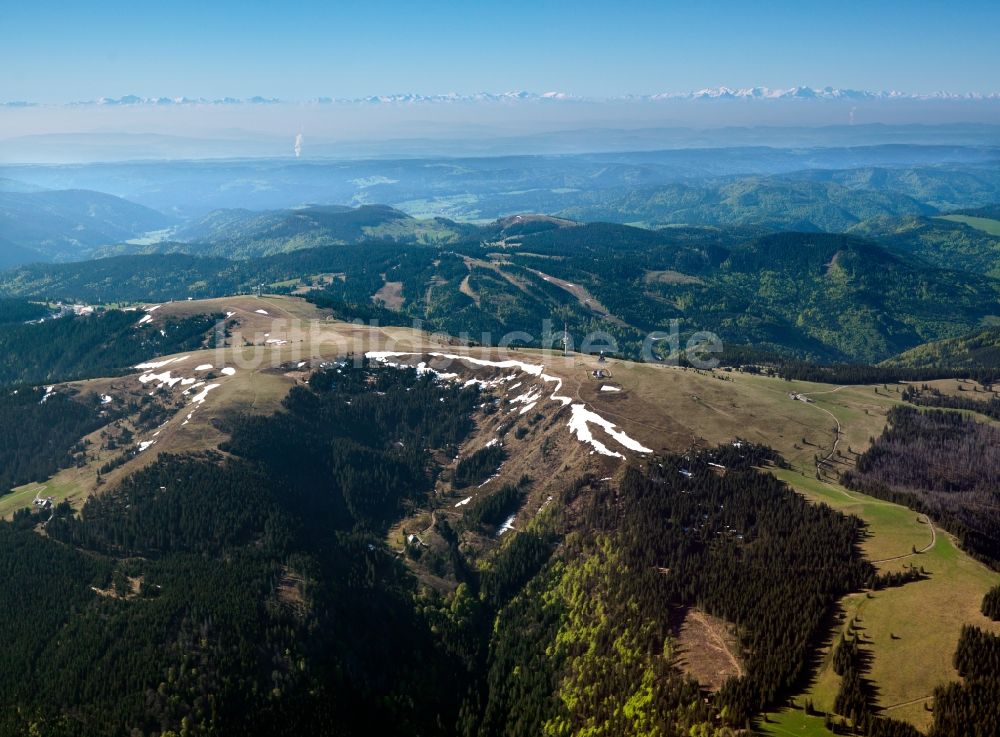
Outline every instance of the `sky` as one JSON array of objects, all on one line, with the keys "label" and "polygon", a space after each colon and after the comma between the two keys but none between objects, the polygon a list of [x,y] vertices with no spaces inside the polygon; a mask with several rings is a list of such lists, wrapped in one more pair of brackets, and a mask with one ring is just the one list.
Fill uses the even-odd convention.
[{"label": "sky", "polygon": [[928,1],[695,0],[648,2],[556,2],[509,0],[502,2],[345,2],[305,0],[287,3],[173,0],[169,2],[18,2],[6,1],[0,15],[0,99],[58,103],[126,95],[211,98],[261,96],[295,100],[409,92],[428,94],[520,90],[602,96],[682,91],[719,86],[828,86],[870,90],[1000,92],[1000,3],[971,0],[960,4]]}]

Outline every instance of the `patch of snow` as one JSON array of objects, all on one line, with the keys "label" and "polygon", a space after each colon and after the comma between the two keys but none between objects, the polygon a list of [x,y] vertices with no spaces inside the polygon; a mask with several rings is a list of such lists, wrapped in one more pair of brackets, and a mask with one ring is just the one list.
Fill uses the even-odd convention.
[{"label": "patch of snow", "polygon": [[266,344],[279,345],[283,345],[288,343],[288,340],[280,339],[269,339],[265,341]]},{"label": "patch of snow", "polygon": [[191,398],[191,403],[202,404],[207,396],[208,392],[219,386],[219,384],[209,384],[204,387],[200,393],[195,396]]},{"label": "patch of snow", "polygon": [[598,414],[589,410],[582,404],[572,404],[572,415],[567,427],[583,442],[589,443],[597,452],[607,456],[623,458],[620,453],[613,451],[592,436],[589,425],[592,423],[600,427],[618,442],[627,449],[642,453],[651,453],[652,449],[647,448],[624,433],[616,429],[616,425]]},{"label": "patch of snow", "polygon": [[616,386],[608,385],[602,385],[600,391],[605,392],[620,392],[621,388]]},{"label": "patch of snow", "polygon": [[473,497],[471,496],[470,496],[460,501],[453,506],[457,507],[455,508],[463,506],[467,504],[471,501]]},{"label": "patch of snow", "polygon": [[458,378],[457,373],[450,373],[440,372],[426,365],[426,362],[420,362],[416,367],[417,375],[423,375],[429,373],[434,374],[439,381],[452,380]]},{"label": "patch of snow", "polygon": [[541,397],[542,392],[540,388],[534,388],[516,397],[512,398],[508,401],[513,404],[519,403],[532,404],[536,403]]},{"label": "patch of snow", "polygon": [[256,313],[264,315],[268,315],[269,314],[266,310],[260,309],[255,310]]},{"label": "patch of snow", "polygon": [[221,369],[221,373],[225,375],[230,376],[234,375],[236,372],[235,368],[231,367],[225,367]]},{"label": "patch of snow", "polygon": [[473,385],[478,385],[484,388],[492,388],[513,380],[519,377],[516,373],[508,376],[505,376],[490,380],[486,380],[475,378],[469,379],[463,383],[463,389]]},{"label": "patch of snow", "polygon": [[156,369],[161,368],[171,363],[183,361],[189,358],[189,356],[183,356],[166,359],[160,361],[140,363],[133,367],[137,369]]},{"label": "patch of snow", "polygon": [[54,386],[45,386],[45,393],[41,399],[39,404],[46,402],[52,394],[54,390]]},{"label": "patch of snow", "polygon": [[113,401],[113,397],[109,395],[102,395],[101,394],[100,399],[102,405],[106,405],[112,402]]},{"label": "patch of snow", "polygon": [[138,321],[137,325],[141,325],[146,323],[152,321],[153,317],[153,316],[149,314],[146,314]]},{"label": "patch of snow", "polygon": [[196,367],[195,368],[196,371],[202,371],[209,370],[213,368],[213,364],[201,364]]},{"label": "patch of snow", "polygon": [[197,381],[195,378],[185,378],[181,380],[181,385],[184,386],[189,386],[193,384]]},{"label": "patch of snow", "polygon": [[[580,441],[591,445],[595,450],[603,455],[611,457],[623,458],[622,454],[618,452],[610,450],[607,446],[594,438],[587,423],[587,412],[584,408],[583,412],[579,412],[574,411],[568,424],[571,434],[576,434]],[[583,405],[574,405],[574,409],[577,407],[583,407]]]},{"label": "patch of snow", "polygon": [[498,444],[500,439],[494,438],[492,439],[486,443],[484,447],[491,447]]},{"label": "patch of snow", "polygon": [[530,411],[536,406],[537,402],[531,402],[520,410],[519,415],[523,415]]},{"label": "patch of snow", "polygon": [[150,372],[143,374],[139,377],[139,381],[144,384],[154,380],[159,382],[157,388],[167,385],[172,387],[179,382],[181,382],[183,377],[173,377],[170,370],[158,374]]},{"label": "patch of snow", "polygon": [[148,313],[154,312],[154,311],[158,309],[163,305],[154,305],[146,307],[143,309]]},{"label": "patch of snow", "polygon": [[306,365],[307,362],[305,361],[299,361],[297,364],[296,368],[301,368]]},{"label": "patch of snow", "polygon": [[514,513],[506,520],[504,522],[497,532],[497,537],[502,536],[506,532],[513,529],[513,523],[516,517],[516,513]]},{"label": "patch of snow", "polygon": [[235,314],[235,312],[231,311],[227,311],[224,315],[228,318]]},{"label": "patch of snow", "polygon": [[154,440],[151,440],[149,441],[143,441],[138,444],[138,452],[143,452],[158,441]]}]

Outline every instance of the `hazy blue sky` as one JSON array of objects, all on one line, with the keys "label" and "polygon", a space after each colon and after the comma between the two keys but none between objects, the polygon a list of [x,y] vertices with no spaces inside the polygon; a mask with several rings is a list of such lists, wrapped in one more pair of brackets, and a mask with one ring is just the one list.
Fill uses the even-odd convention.
[{"label": "hazy blue sky", "polygon": [[59,102],[125,94],[204,97],[265,95],[295,100],[320,96],[346,97],[399,92],[442,93],[521,89],[601,96],[695,89],[710,86],[823,86],[914,91],[998,92],[1000,3],[907,1],[823,2],[750,0],[661,2],[554,2],[510,0],[492,3],[404,2],[218,2],[185,0],[132,2],[5,2],[0,18],[0,100]]}]

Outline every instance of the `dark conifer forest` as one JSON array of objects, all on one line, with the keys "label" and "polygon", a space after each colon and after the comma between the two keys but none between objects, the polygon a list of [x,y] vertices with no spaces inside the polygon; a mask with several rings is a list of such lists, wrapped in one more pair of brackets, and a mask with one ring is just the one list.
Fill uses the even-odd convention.
[{"label": "dark conifer forest", "polygon": [[954,662],[963,681],[939,687],[935,692],[934,724],[930,733],[932,737],[994,737],[1000,734],[1000,710],[996,709],[1000,701],[1000,636],[985,632],[976,627],[966,626],[962,631]]},{"label": "dark conifer forest", "polygon": [[459,664],[439,647],[413,601],[414,583],[377,534],[402,506],[428,491],[433,469],[428,452],[458,443],[470,429],[469,414],[477,391],[439,385],[410,371],[343,369],[289,394],[283,411],[272,417],[234,417],[229,460],[218,455],[164,456],[105,495],[90,498],[78,518],[58,507],[42,538],[33,529],[42,514],[20,513],[12,523],[0,523],[0,558],[8,585],[3,588],[3,638],[17,645],[5,649],[0,694],[22,708],[3,711],[0,734],[21,735],[33,729],[53,735],[188,734],[432,734],[453,723],[461,694],[442,685],[453,681]]},{"label": "dark conifer forest", "polygon": [[137,325],[142,313],[134,311],[110,310],[90,315],[70,315],[34,324],[14,323],[0,324],[0,386],[18,383],[36,384],[62,382],[90,377],[115,375],[142,361],[153,357],[202,347],[210,337],[210,330],[221,316],[203,315],[188,318],[168,320],[163,326]]},{"label": "dark conifer forest", "polygon": [[80,439],[92,431],[107,423],[114,411],[101,406],[97,397],[85,401],[69,396],[65,390],[50,392],[43,387],[21,387],[0,391],[0,493],[5,493],[12,487],[32,481],[43,481],[60,469],[72,465],[87,449]]},{"label": "dark conifer forest", "polygon": [[929,514],[957,537],[970,552],[995,565],[1000,561],[1000,490],[997,485],[1000,474],[1000,431],[992,425],[978,422],[972,417],[954,411],[922,410],[906,406],[896,406],[889,411],[887,429],[868,450],[858,457],[856,467],[845,472],[842,479],[847,486],[877,497],[897,501]]},{"label": "dark conifer forest", "polygon": [[49,311],[45,306],[27,300],[14,298],[0,298],[0,325],[9,323],[26,322],[39,319],[47,315]]}]

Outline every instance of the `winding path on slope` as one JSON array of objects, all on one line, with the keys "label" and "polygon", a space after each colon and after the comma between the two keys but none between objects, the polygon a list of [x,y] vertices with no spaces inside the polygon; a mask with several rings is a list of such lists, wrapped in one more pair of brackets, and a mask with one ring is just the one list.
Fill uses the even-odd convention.
[{"label": "winding path on slope", "polygon": [[[808,404],[832,417],[836,424],[836,433],[834,443],[832,449],[828,455],[824,457],[823,461],[829,461],[836,453],[841,439],[843,435],[842,426],[840,421],[833,412],[810,402]],[[834,393],[848,387],[843,385],[830,390],[817,392],[803,393],[799,395],[806,397]]]},{"label": "winding path on slope", "polygon": [[920,549],[907,554],[869,561],[872,563],[881,563],[894,561],[909,558],[929,551],[936,545],[937,537],[936,529],[930,517],[926,515],[920,515],[918,518],[922,517],[930,527],[932,535],[931,541],[927,545]]},{"label": "winding path on slope", "polygon": [[[918,519],[923,518],[929,526],[931,531],[931,541],[921,549],[906,554],[870,561],[876,564],[906,559],[929,551],[935,546],[937,539],[936,529],[930,517],[926,515],[918,515]],[[836,453],[840,441],[843,436],[843,428],[838,418],[829,410],[814,403],[808,404],[832,417],[836,423],[836,437],[831,452],[824,457],[823,462],[829,461]],[[839,489],[849,499],[861,503],[889,506],[902,506],[882,500],[875,500],[869,501],[860,499],[851,495],[844,489]],[[806,393],[802,393],[801,396],[814,396],[834,393],[848,387],[843,385],[830,390]]]}]

